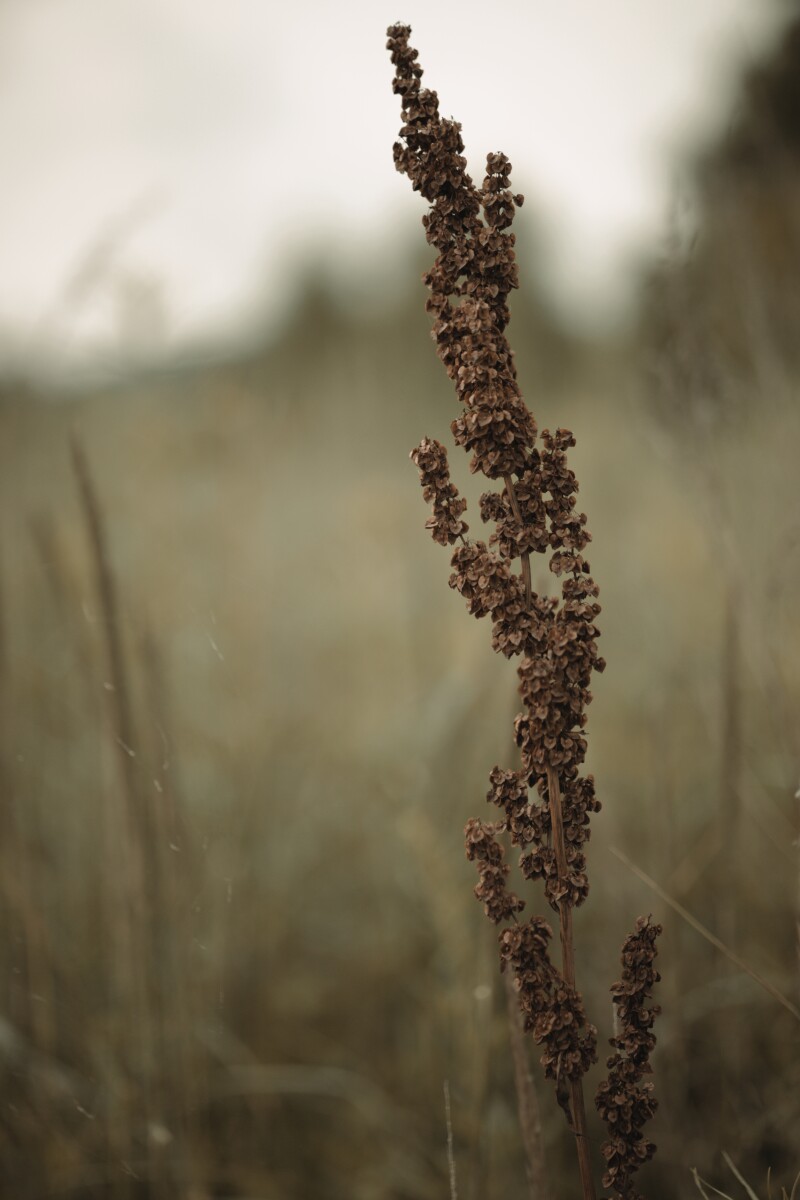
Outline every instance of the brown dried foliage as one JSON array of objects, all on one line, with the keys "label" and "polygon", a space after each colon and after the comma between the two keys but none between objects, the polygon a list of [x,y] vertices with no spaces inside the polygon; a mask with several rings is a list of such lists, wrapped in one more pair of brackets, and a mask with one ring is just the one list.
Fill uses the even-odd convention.
[{"label": "brown dried foliage", "polygon": [[[596,1034],[573,982],[572,910],[587,898],[586,852],[590,815],[599,810],[592,776],[581,774],[588,744],[584,734],[592,673],[606,666],[597,649],[598,588],[583,553],[592,538],[576,505],[578,482],[566,459],[576,440],[569,430],[543,431],[537,448],[537,425],[520,392],[512,352],[506,338],[509,293],[519,285],[511,222],[524,197],[510,191],[510,161],[501,153],[488,154],[484,182],[477,188],[467,171],[460,124],[440,116],[436,92],[422,87],[417,51],[409,45],[410,27],[399,24],[389,27],[387,45],[395,68],[394,89],[402,104],[401,140],[394,145],[395,165],[431,205],[422,225],[438,257],[424,277],[437,352],[454,386],[463,410],[451,426],[455,442],[471,454],[470,469],[504,485],[480,496],[480,517],[493,528],[487,540],[467,540],[466,504],[451,481],[446,449],[427,437],[411,454],[433,513],[426,524],[437,543],[454,546],[450,583],[476,618],[491,616],[493,649],[507,657],[517,657],[522,708],[513,725],[521,759],[520,770],[492,769],[488,798],[503,814],[495,823],[470,820],[466,828],[467,856],[477,864],[480,879],[475,892],[493,923],[515,922],[500,933],[501,968],[512,970],[525,1025],[541,1048],[545,1075],[554,1081],[576,1138],[585,1198],[593,1195],[581,1086],[582,1077],[596,1058]],[[507,889],[509,870],[499,838],[504,833],[519,850],[523,876],[543,881],[546,899],[560,917],[562,969],[552,964],[548,947],[553,932],[539,916],[519,925],[517,914],[525,903]],[[642,1143],[617,1132],[607,1180],[622,1196],[642,1153]],[[625,1096],[634,1126],[648,1108],[627,1048],[614,1077],[614,1096]],[[537,595],[531,587],[530,554],[550,554],[549,569],[560,582],[560,597]],[[634,954],[630,938],[624,953]]]},{"label": "brown dried foliage", "polygon": [[647,918],[639,918],[635,930],[625,941],[622,951],[622,978],[612,985],[611,992],[616,1007],[619,1031],[609,1042],[616,1051],[607,1059],[608,1077],[598,1088],[595,1102],[597,1109],[609,1130],[609,1138],[603,1145],[603,1153],[608,1165],[603,1181],[604,1186],[612,1188],[626,1200],[643,1200],[632,1184],[632,1177],[641,1165],[652,1157],[657,1147],[643,1135],[643,1128],[655,1113],[657,1106],[652,1083],[642,1079],[652,1073],[650,1057],[656,1042],[652,1026],[661,1008],[647,1003],[660,976],[653,966],[657,953],[655,942],[663,928]]}]

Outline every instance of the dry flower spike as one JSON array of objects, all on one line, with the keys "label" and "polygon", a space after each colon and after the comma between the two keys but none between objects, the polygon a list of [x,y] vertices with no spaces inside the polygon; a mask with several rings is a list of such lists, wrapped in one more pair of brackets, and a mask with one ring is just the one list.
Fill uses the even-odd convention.
[{"label": "dry flower spike", "polygon": [[[395,70],[394,91],[401,98],[402,126],[394,151],[395,164],[431,206],[422,223],[438,257],[424,277],[437,352],[454,386],[463,410],[451,425],[455,442],[471,455],[470,470],[502,485],[480,496],[480,517],[492,529],[487,540],[468,540],[464,501],[452,483],[446,449],[437,441],[425,438],[411,454],[433,513],[425,524],[438,544],[452,546],[450,586],[461,594],[471,615],[491,618],[493,650],[516,659],[522,708],[513,725],[521,763],[517,769],[492,768],[488,799],[502,814],[494,823],[471,819],[465,830],[468,859],[476,863],[480,880],[474,892],[500,931],[501,970],[511,970],[525,1025],[541,1048],[545,1076],[553,1081],[575,1138],[584,1200],[595,1197],[582,1080],[596,1058],[597,1030],[588,1022],[575,980],[572,912],[588,895],[585,851],[591,814],[599,810],[592,776],[581,773],[587,747],[585,728],[592,673],[606,666],[597,649],[598,589],[584,554],[591,538],[576,502],[578,483],[566,457],[575,440],[570,430],[543,431],[537,448],[537,425],[522,396],[505,330],[509,320],[508,295],[519,284],[511,223],[524,198],[510,190],[510,162],[501,152],[487,155],[484,183],[478,188],[467,173],[460,124],[440,116],[437,93],[422,87],[417,51],[409,45],[410,26],[391,25],[387,44]],[[613,989],[623,1026],[608,1080],[598,1095],[597,1108],[607,1120],[615,1104],[625,1116],[613,1120],[604,1184],[632,1200],[631,1175],[653,1151],[640,1129],[655,1105],[640,1077],[649,1069],[642,1048],[652,1049],[652,1008],[646,1031],[627,1002],[635,962],[652,951],[658,927],[641,922],[623,950],[623,978]],[[524,878],[542,881],[546,900],[559,917],[561,968],[550,959],[551,928],[539,916],[518,922],[524,902],[506,888],[509,868],[500,838],[505,835],[519,851]],[[530,555],[549,554],[549,568],[561,585],[558,597],[533,592]]]}]

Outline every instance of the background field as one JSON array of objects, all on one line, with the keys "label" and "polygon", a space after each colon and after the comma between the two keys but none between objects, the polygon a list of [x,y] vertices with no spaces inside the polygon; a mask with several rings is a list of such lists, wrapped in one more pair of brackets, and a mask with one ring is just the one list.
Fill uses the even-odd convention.
[{"label": "background field", "polygon": [[[515,674],[447,585],[448,556],[424,534],[425,509],[407,453],[424,433],[447,441],[456,404],[427,335],[418,231],[410,228],[406,271],[369,312],[314,277],[280,333],[226,358],[177,364],[68,394],[9,377],[0,390],[0,979],[0,1162],[7,1196],[431,1200],[448,1194],[443,1083],[449,1084],[460,1197],[487,1200],[526,1195],[506,1009],[492,932],[471,893],[475,878],[461,847],[464,821],[482,814],[490,767],[514,764]],[[800,406],[798,402],[798,37],[746,86],[735,129],[694,168],[703,216],[698,239],[646,273],[638,320],[624,334],[589,342],[557,322],[531,281],[513,303],[510,331],[524,392],[541,426],[567,425],[579,439],[572,457],[594,541],[590,561],[601,588],[604,673],[590,711],[590,762],[603,803],[590,846],[591,899],[577,917],[579,980],[603,1042],[613,1032],[609,995],[622,939],[640,912],[662,921],[656,1160],[642,1178],[652,1200],[692,1195],[691,1166],[726,1190],[738,1187],[720,1158],[726,1150],[760,1194],[791,1182],[799,1167],[800,1075],[796,1017],[664,904],[612,851],[618,849],[798,1006],[798,789],[800,785]],[[575,1192],[568,1137],[531,1050],[554,1196]],[[479,523],[465,459],[455,465]]]}]

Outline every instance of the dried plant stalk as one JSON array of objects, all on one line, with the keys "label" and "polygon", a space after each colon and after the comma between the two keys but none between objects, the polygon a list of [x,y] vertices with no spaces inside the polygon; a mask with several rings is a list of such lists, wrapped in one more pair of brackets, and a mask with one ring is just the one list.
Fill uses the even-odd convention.
[{"label": "dried plant stalk", "polygon": [[[465,827],[467,854],[479,871],[476,895],[500,931],[501,969],[511,971],[525,1026],[543,1050],[541,1061],[574,1134],[584,1200],[595,1198],[582,1078],[596,1059],[597,1032],[587,1019],[575,976],[573,909],[585,901],[588,891],[585,852],[590,814],[599,810],[592,776],[581,774],[587,747],[584,733],[591,675],[606,665],[597,652],[598,589],[583,553],[590,540],[586,515],[576,510],[577,479],[567,463],[567,451],[576,443],[569,430],[543,431],[537,448],[537,425],[522,396],[505,330],[510,317],[507,299],[519,281],[510,226],[523,197],[510,191],[510,161],[501,153],[488,154],[484,183],[478,188],[467,173],[460,124],[440,116],[437,93],[422,87],[417,52],[409,44],[410,27],[398,24],[389,27],[387,44],[395,69],[394,92],[401,97],[403,124],[394,151],[395,165],[431,205],[422,223],[438,257],[426,275],[434,342],[464,410],[451,426],[455,442],[473,455],[469,469],[503,485],[480,496],[480,517],[494,528],[487,541],[467,539],[466,503],[451,480],[445,446],[426,437],[411,454],[433,513],[425,525],[439,544],[452,546],[450,586],[462,595],[472,616],[491,618],[493,649],[509,658],[517,657],[523,710],[514,721],[521,762],[519,769],[493,768],[487,798],[503,815],[494,823],[472,818]],[[519,851],[524,878],[543,881],[545,897],[560,919],[561,968],[550,959],[551,928],[538,916],[519,922],[525,902],[508,889],[503,833]],[[533,590],[530,555],[548,553],[550,570],[560,582],[560,596],[539,595]],[[609,1186],[621,1179],[623,1197],[637,1163],[621,1164]]]},{"label": "dried plant stalk", "polygon": [[[106,695],[119,772],[122,825],[118,826],[109,805],[106,835],[110,861],[115,863],[107,935],[112,948],[114,1007],[130,1004],[130,1021],[135,1030],[141,1073],[141,1092],[146,1128],[152,1117],[151,1077],[154,1071],[155,1047],[153,1024],[151,932],[153,928],[150,889],[154,851],[151,825],[139,789],[133,747],[136,742],[128,667],[122,639],[118,591],[110,559],[105,519],[86,453],[76,437],[71,442],[71,458],[91,555],[104,644],[105,669],[110,687]],[[109,1115],[109,1159],[130,1158],[134,1150],[137,1116],[130,1077]],[[120,1060],[125,1062],[125,1048],[131,1041],[130,1027],[118,1030]],[[121,1185],[126,1193],[133,1185],[124,1179]]]},{"label": "dried plant stalk", "polygon": [[511,1048],[518,1102],[518,1109],[528,1177],[530,1200],[552,1200],[547,1180],[543,1141],[538,1101],[531,1075],[521,1015],[516,990],[511,978],[507,973],[505,980],[508,1005]]},{"label": "dried plant stalk", "polygon": [[640,1165],[652,1158],[656,1147],[644,1134],[643,1129],[656,1110],[657,1102],[653,1096],[653,1084],[643,1078],[651,1073],[650,1056],[655,1046],[653,1023],[660,1010],[658,1006],[648,1004],[654,985],[661,978],[653,965],[656,955],[655,940],[663,929],[646,918],[639,918],[635,931],[625,941],[622,953],[622,977],[611,988],[615,1005],[618,1031],[610,1042],[615,1051],[607,1061],[608,1077],[599,1087],[596,1099],[597,1108],[609,1128],[610,1136],[602,1148],[608,1165],[602,1183],[628,1200],[642,1200],[632,1186],[632,1177]]}]

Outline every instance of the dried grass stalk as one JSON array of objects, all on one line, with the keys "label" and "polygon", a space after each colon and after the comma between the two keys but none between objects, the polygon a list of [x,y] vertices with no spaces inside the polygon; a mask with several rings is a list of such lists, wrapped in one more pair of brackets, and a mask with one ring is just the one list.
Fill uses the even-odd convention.
[{"label": "dried grass stalk", "polygon": [[[478,188],[467,172],[460,124],[440,116],[437,93],[422,87],[417,52],[409,44],[410,27],[399,24],[389,27],[387,45],[395,68],[394,89],[402,104],[401,140],[394,145],[395,165],[431,205],[422,223],[438,257],[424,277],[437,352],[455,387],[463,412],[451,425],[455,442],[471,454],[470,470],[502,485],[480,497],[480,518],[494,528],[487,540],[469,540],[464,501],[450,477],[447,451],[440,442],[426,437],[411,454],[433,513],[425,525],[439,544],[452,546],[450,586],[461,594],[472,616],[491,618],[493,649],[517,660],[522,710],[514,721],[521,762],[517,769],[493,768],[488,799],[502,814],[497,821],[469,820],[466,829],[467,854],[480,873],[476,894],[499,931],[501,969],[511,971],[525,1026],[543,1050],[541,1061],[574,1134],[584,1200],[595,1198],[582,1078],[597,1058],[597,1032],[588,1021],[575,977],[573,911],[588,894],[585,853],[590,815],[599,809],[592,776],[581,773],[587,749],[585,729],[592,674],[606,666],[597,649],[598,588],[583,553],[591,539],[585,514],[576,509],[577,480],[566,459],[575,440],[569,430],[543,431],[537,447],[537,425],[522,396],[505,330],[509,320],[508,294],[519,285],[511,223],[524,198],[510,190],[510,161],[501,153],[488,154],[484,181]],[[548,950],[553,931],[539,916],[519,921],[526,902],[509,890],[502,833],[518,848],[524,878],[542,881],[546,899],[559,918],[562,966],[553,964]],[[530,557],[536,553],[549,555],[549,568],[560,584],[559,596],[538,595],[533,589]],[[609,1186],[621,1181],[620,1195],[632,1197],[628,1182],[639,1161],[622,1162]]]}]

